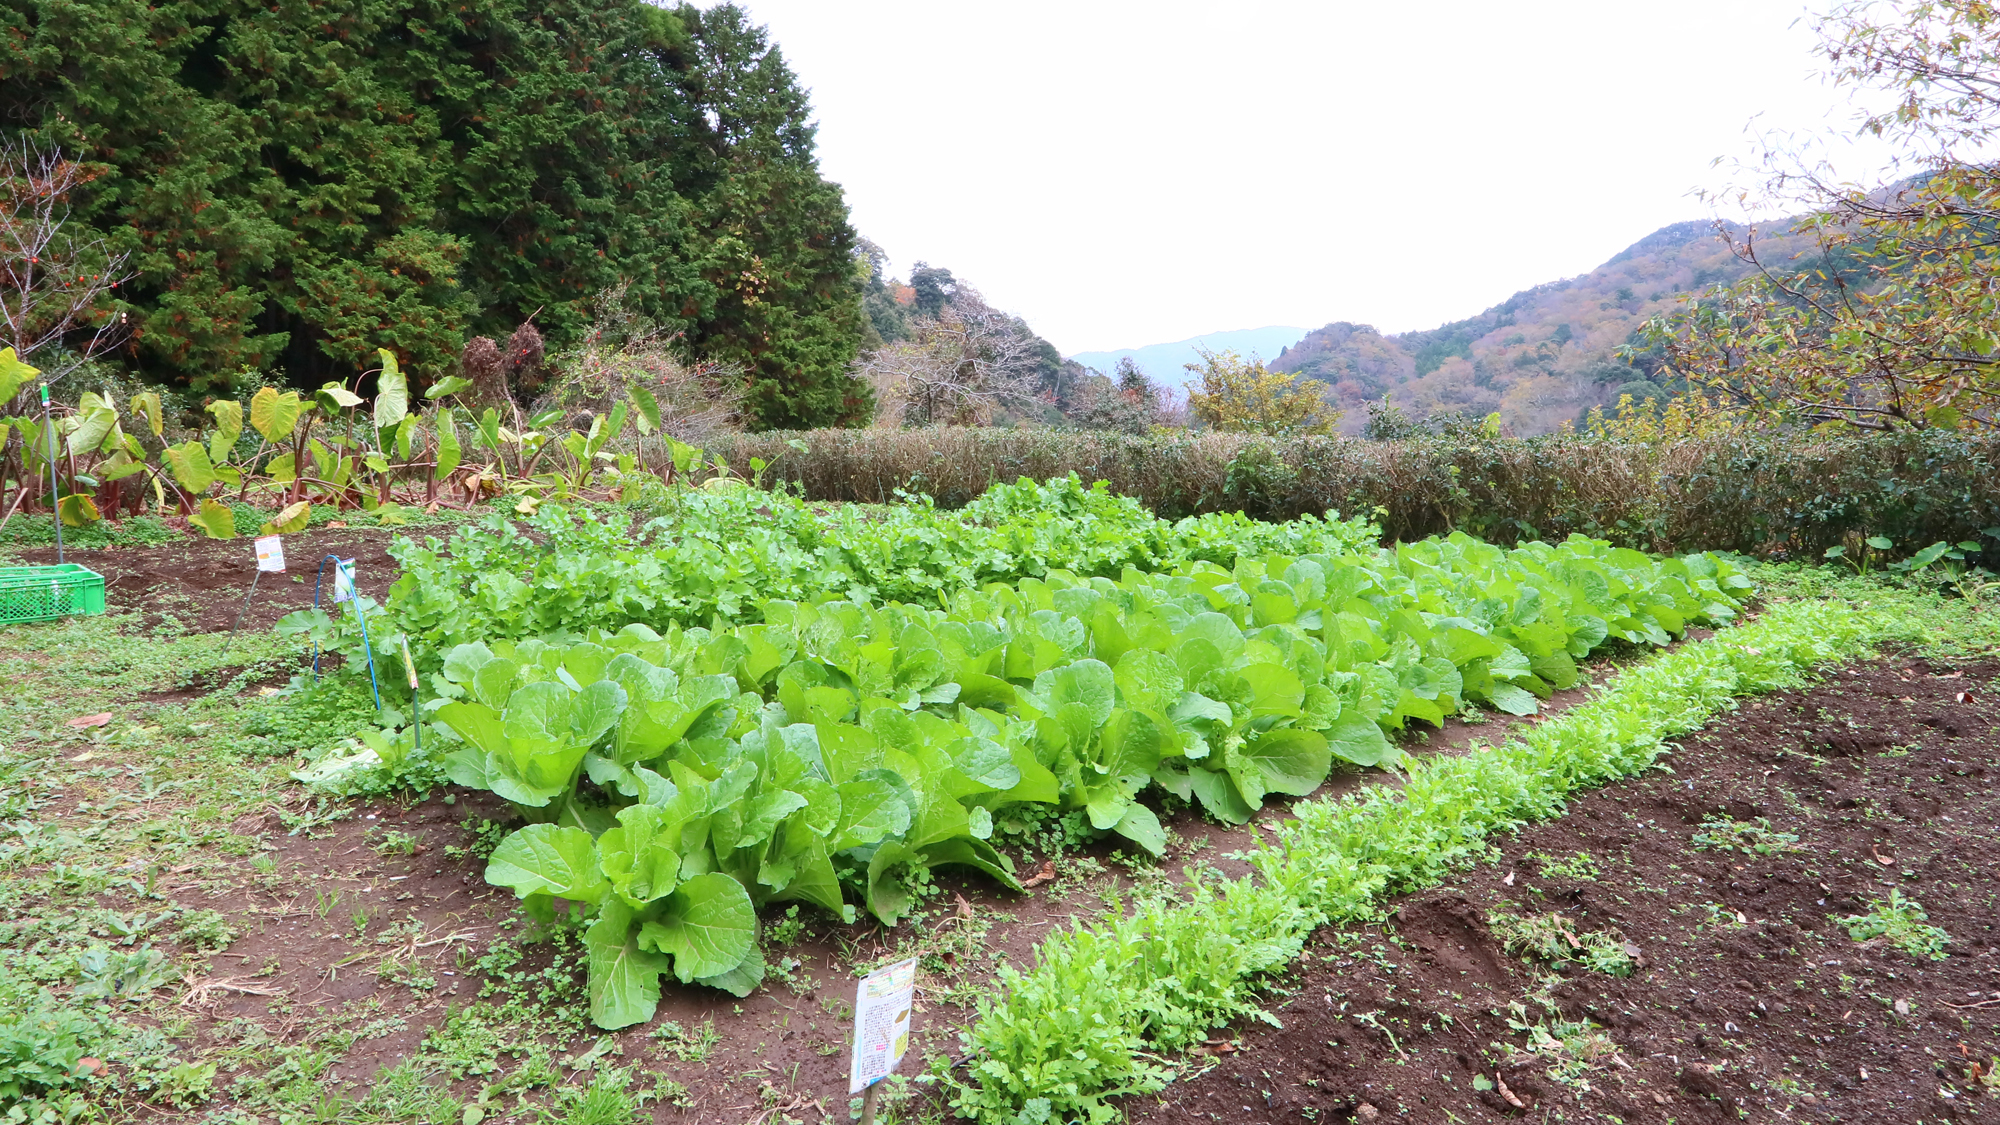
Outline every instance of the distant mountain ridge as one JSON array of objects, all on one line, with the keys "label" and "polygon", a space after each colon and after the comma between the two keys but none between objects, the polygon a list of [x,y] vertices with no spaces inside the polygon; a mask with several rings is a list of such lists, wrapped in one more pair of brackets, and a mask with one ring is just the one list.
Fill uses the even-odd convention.
[{"label": "distant mountain ridge", "polygon": [[1270,326],[1262,328],[1214,332],[1184,340],[1109,351],[1079,352],[1066,358],[1109,375],[1121,358],[1131,358],[1136,366],[1154,381],[1177,391],[1186,380],[1185,364],[1199,363],[1199,350],[1234,351],[1246,357],[1254,353],[1268,362],[1307,335],[1307,329],[1283,326]]},{"label": "distant mountain ridge", "polygon": [[[1417,418],[1458,412],[1480,416],[1498,412],[1505,429],[1518,434],[1545,433],[1597,406],[1615,404],[1620,393],[1664,393],[1643,359],[1638,367],[1616,360],[1613,354],[1647,318],[1675,307],[1681,295],[1737,281],[1749,272],[1707,220],[1671,224],[1650,233],[1588,273],[1527,289],[1476,315],[1429,330],[1384,336],[1371,326],[1337,321],[1307,334],[1269,365],[1275,370],[1301,374],[1327,382],[1347,415],[1341,428],[1354,433],[1366,423],[1367,405],[1385,397]],[[1794,250],[1789,237],[1760,231],[1760,250],[1773,262]]]}]

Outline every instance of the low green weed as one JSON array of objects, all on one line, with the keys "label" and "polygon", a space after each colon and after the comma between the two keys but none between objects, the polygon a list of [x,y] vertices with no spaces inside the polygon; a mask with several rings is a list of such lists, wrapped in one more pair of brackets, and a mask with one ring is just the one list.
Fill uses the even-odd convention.
[{"label": "low green weed", "polygon": [[1892,889],[1887,899],[1871,899],[1869,912],[1844,917],[1838,920],[1847,927],[1850,939],[1859,942],[1881,939],[1913,957],[1930,960],[1944,960],[1951,939],[1944,929],[1926,924],[1928,915],[1917,901],[1903,897],[1899,890]]},{"label": "low green weed", "polygon": [[706,1060],[720,1040],[711,1020],[706,1020],[697,1028],[689,1030],[673,1019],[660,1022],[649,1034],[657,1042],[659,1052],[669,1058],[684,1062],[700,1063]]},{"label": "low green weed", "polygon": [[1556,966],[1574,962],[1588,969],[1621,977],[1630,976],[1636,969],[1635,958],[1625,950],[1626,943],[1621,936],[1604,931],[1577,932],[1573,922],[1561,914],[1520,915],[1496,912],[1489,915],[1489,924],[1508,952],[1529,957]]},{"label": "low green weed", "polygon": [[1616,1044],[1604,1030],[1587,1020],[1572,1020],[1559,1017],[1549,1020],[1531,1020],[1525,1003],[1515,1002],[1510,1005],[1509,1028],[1527,1037],[1524,1046],[1508,1048],[1511,1053],[1531,1057],[1548,1064],[1547,1075],[1551,1080],[1573,1088],[1589,1090],[1587,1074],[1604,1066],[1617,1050]]},{"label": "low green weed", "polygon": [[1585,852],[1579,852],[1567,857],[1538,852],[1529,852],[1527,858],[1537,861],[1543,874],[1550,877],[1578,882],[1592,882],[1597,880],[1602,872],[1595,858]]},{"label": "low green weed", "polygon": [[1797,850],[1799,838],[1796,834],[1774,830],[1767,818],[1760,817],[1750,822],[1714,817],[1704,821],[1700,830],[1691,837],[1691,844],[1695,849],[1734,852],[1746,855],[1770,856]]},{"label": "low green weed", "polygon": [[227,915],[209,908],[184,912],[180,917],[180,924],[174,935],[177,940],[191,948],[212,952],[224,950],[242,935],[228,922]]}]

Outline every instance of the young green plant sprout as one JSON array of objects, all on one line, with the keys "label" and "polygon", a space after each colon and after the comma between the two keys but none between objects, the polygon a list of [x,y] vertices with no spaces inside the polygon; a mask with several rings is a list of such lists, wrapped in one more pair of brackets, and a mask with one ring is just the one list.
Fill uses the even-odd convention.
[{"label": "young green plant sprout", "polygon": [[1881,552],[1890,551],[1894,545],[1887,537],[1871,536],[1864,539],[1855,557],[1849,557],[1845,545],[1837,545],[1826,550],[1823,557],[1830,560],[1837,559],[1846,563],[1859,575],[1865,575],[1871,572]]},{"label": "young green plant sprout", "polygon": [[1860,943],[1880,939],[1913,957],[1935,961],[1944,959],[1951,938],[1943,929],[1926,924],[1928,916],[1917,901],[1903,897],[1898,890],[1892,889],[1887,899],[1871,899],[1869,912],[1838,919],[1848,930],[1850,938]]},{"label": "young green plant sprout", "polygon": [[1698,850],[1732,851],[1747,855],[1770,856],[1798,849],[1798,836],[1792,833],[1773,831],[1768,819],[1760,817],[1754,823],[1717,817],[1704,821],[1701,829],[1691,837],[1692,846]]}]

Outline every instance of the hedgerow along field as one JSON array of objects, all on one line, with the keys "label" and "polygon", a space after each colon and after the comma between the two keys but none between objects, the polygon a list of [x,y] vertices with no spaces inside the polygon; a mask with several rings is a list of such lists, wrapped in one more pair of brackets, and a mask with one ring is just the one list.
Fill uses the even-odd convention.
[{"label": "hedgerow along field", "polygon": [[[1060,479],[1000,487],[954,513],[915,498],[895,506],[827,507],[730,479],[638,504],[533,505],[389,548],[402,576],[364,584],[372,650],[386,657],[383,710],[374,712],[352,612],[299,611],[227,658],[215,636],[181,635],[158,605],[143,645],[182,672],[165,691],[116,650],[119,618],[23,632],[17,668],[42,670],[36,651],[90,650],[89,666],[139,719],[74,725],[49,698],[9,743],[15,769],[95,773],[88,782],[24,790],[13,932],[34,954],[8,986],[33,1014],[15,1024],[15,1097],[40,1112],[175,1105],[188,1114],[422,1120],[695,1111],[753,1117],[841,1115],[839,999],[857,969],[913,949],[941,982],[930,1011],[979,1002],[962,1047],[934,1040],[931,1092],[897,1111],[1027,1120],[1098,1119],[1178,1069],[1161,1057],[1258,1008],[1265,974],[1285,967],[1307,931],[1479,853],[1484,834],[1556,810],[1563,792],[1640,767],[1674,725],[1893,631],[1841,607],[1765,625],[1774,656],[1744,643],[1716,649],[1713,683],[1641,682],[1611,727],[1587,730],[1592,766],[1568,766],[1565,719],[1508,754],[1432,757],[1422,736],[1455,716],[1526,716],[1591,674],[1591,656],[1630,660],[1698,626],[1727,627],[1755,593],[1747,562],[1709,554],[1661,559],[1583,539],[1504,550],[1458,535],[1382,548],[1366,520],[1158,519],[1132,501]],[[338,893],[321,886],[262,912],[315,918],[320,996],[360,962],[375,982],[302,1039],[294,945],[232,975],[215,963],[267,922],[250,903],[285,886],[278,861],[320,862],[314,834],[412,864],[340,927]],[[817,1083],[752,1063],[796,1012],[768,1007],[733,1025],[735,1079],[664,1071],[731,1054],[714,1025],[785,996],[813,1001]],[[202,756],[209,794],[179,817],[77,829],[104,802],[142,807],[187,778],[168,742],[203,742],[219,721],[228,732]],[[469,933],[392,907],[424,866],[426,888],[503,887],[522,901]],[[993,930],[1035,890],[1101,899],[1036,949]],[[1370,783],[1353,827],[1311,834],[1322,802],[1284,806],[1336,778]],[[476,808],[451,842],[355,824],[394,807],[421,818]],[[1240,829],[1290,815],[1314,888]],[[1226,859],[1208,849],[1241,838],[1262,877],[1218,883]],[[1434,775],[1505,800],[1418,804]],[[295,674],[304,644],[336,654],[325,680]],[[144,883],[122,876],[144,854],[181,859]],[[1162,854],[1195,859],[1194,883],[1181,887],[1156,864]],[[188,872],[237,911],[192,905]],[[475,995],[440,981],[444,956],[479,983]],[[219,852],[247,865],[253,888],[233,891]],[[407,643],[418,686],[410,692],[393,664]],[[146,726],[162,705],[184,717]]]}]

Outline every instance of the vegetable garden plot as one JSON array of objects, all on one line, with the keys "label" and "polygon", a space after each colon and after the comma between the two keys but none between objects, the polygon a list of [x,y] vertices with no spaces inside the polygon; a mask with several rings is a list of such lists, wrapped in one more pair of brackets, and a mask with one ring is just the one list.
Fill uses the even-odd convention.
[{"label": "vegetable garden plot", "polygon": [[1283,1028],[1247,1024],[1213,1035],[1211,1072],[1126,1104],[1132,1120],[1144,1125],[1405,1119],[1622,1121],[1630,1125],[1746,1120],[1938,1123],[1987,1119],[2000,1104],[2000,937],[1992,904],[2000,889],[1993,773],[2000,765],[2000,707],[1988,694],[1997,666],[1900,660],[1856,666],[1814,687],[1763,699],[1682,739],[1671,749],[1673,768],[1578,797],[1564,816],[1501,841],[1498,858],[1393,904],[1380,926],[1337,926],[1315,933],[1273,1014]]},{"label": "vegetable garden plot", "polygon": [[[1658,560],[1584,539],[1504,551],[1457,536],[1370,555],[1239,558],[1233,571],[1201,563],[1174,574],[1081,579],[1063,573],[952,595],[947,608],[766,602],[763,623],[719,630],[627,626],[614,633],[463,644],[448,651],[425,709],[460,741],[445,761],[452,780],[505,797],[530,824],[499,845],[487,873],[545,918],[561,904],[588,919],[592,1018],[614,1028],[651,1018],[663,973],[746,995],[766,971],[756,940],[758,906],[797,899],[851,919],[857,904],[892,925],[938,865],[966,865],[1015,886],[1001,843],[1059,811],[1081,812],[1091,827],[1159,854],[1167,841],[1154,809],[1136,798],[1151,786],[1236,824],[1272,795],[1305,795],[1323,783],[1335,761],[1394,766],[1400,754],[1384,735],[1417,717],[1436,724],[1468,700],[1518,714],[1577,677],[1575,660],[1609,641],[1662,645],[1690,622],[1728,620],[1750,583],[1721,558]],[[375,738],[359,765],[404,760],[416,750],[407,734]]]}]

